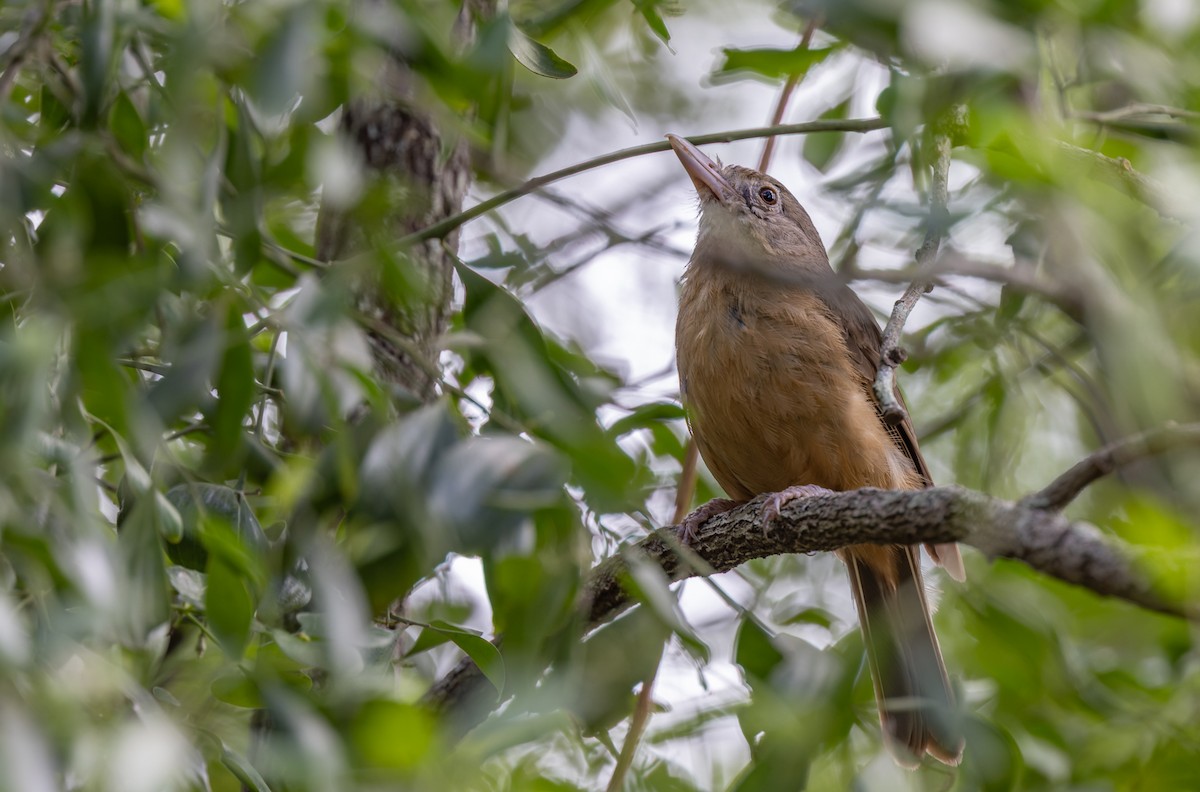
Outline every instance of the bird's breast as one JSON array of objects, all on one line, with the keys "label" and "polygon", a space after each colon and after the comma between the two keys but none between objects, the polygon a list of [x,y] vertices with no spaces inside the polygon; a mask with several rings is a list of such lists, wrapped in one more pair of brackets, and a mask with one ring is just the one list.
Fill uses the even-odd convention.
[{"label": "bird's breast", "polygon": [[897,451],[880,422],[861,377],[851,364],[843,334],[821,299],[811,292],[775,290],[761,293],[731,285],[709,283],[685,282],[677,325],[677,354],[682,390],[693,434],[708,467],[731,498],[745,499],[798,484],[814,484],[832,489],[896,485]]}]

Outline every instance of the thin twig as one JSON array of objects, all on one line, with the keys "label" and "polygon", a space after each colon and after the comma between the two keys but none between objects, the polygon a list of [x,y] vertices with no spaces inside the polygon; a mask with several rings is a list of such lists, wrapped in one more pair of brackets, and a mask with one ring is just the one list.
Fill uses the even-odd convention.
[{"label": "thin twig", "polygon": [[[793,73],[789,77],[780,93],[770,124],[774,126],[781,123],[792,94],[803,75],[799,73]],[[797,50],[802,52],[808,49],[815,31],[822,21],[822,15],[816,14],[808,21]],[[772,135],[766,138],[762,154],[759,163],[758,170],[763,173],[768,169],[776,142],[776,136]]]},{"label": "thin twig", "polygon": [[1115,442],[1093,453],[1073,466],[1041,490],[1023,499],[1019,505],[1034,509],[1053,511],[1060,511],[1075,499],[1088,485],[1119,468],[1141,459],[1160,454],[1179,447],[1200,445],[1200,423],[1180,425],[1172,424]]},{"label": "thin twig", "polygon": [[[271,343],[264,377],[267,387],[272,382],[277,358],[279,344],[282,336],[282,332],[276,332]],[[269,397],[268,391],[264,387],[262,397],[259,403],[258,413],[255,419],[253,431],[259,442],[262,443],[265,424],[264,419]]]},{"label": "thin twig", "polygon": [[1200,119],[1200,112],[1193,111],[1164,105],[1140,103],[1137,103],[1103,112],[1085,111],[1075,111],[1072,115],[1077,118],[1101,123],[1124,120],[1149,115],[1160,115],[1191,120]]},{"label": "thin twig", "polygon": [[696,480],[699,457],[699,451],[694,439],[689,438],[685,451],[683,464],[676,493],[673,524],[680,524],[689,512],[696,488]]},{"label": "thin twig", "polygon": [[53,16],[52,10],[53,2],[49,0],[30,8],[25,16],[21,31],[17,39],[6,51],[3,71],[0,75],[0,105],[6,104],[12,86],[25,60],[34,48],[40,36]]},{"label": "thin twig", "polygon": [[653,702],[652,694],[657,675],[663,660],[663,655],[662,652],[654,669],[642,683],[626,735],[612,775],[605,792],[619,792],[624,786],[624,780],[632,764],[637,748],[650,716]]},{"label": "thin twig", "polygon": [[853,268],[847,275],[847,280],[868,280],[886,283],[903,283],[907,282],[943,285],[948,277],[959,277],[977,279],[994,282],[1043,299],[1057,307],[1070,317],[1077,319],[1083,317],[1083,305],[1081,296],[1073,290],[1022,268],[968,258],[954,249],[947,249],[930,265],[899,270],[865,269]]},{"label": "thin twig", "polygon": [[1058,141],[1057,146],[1068,158],[1088,168],[1099,180],[1128,193],[1154,209],[1162,219],[1178,221],[1182,218],[1168,208],[1171,203],[1167,198],[1168,193],[1158,181],[1136,170],[1127,158],[1121,157],[1110,157],[1094,150],[1073,145],[1064,141]]},{"label": "thin twig", "polygon": [[[669,142],[661,141],[624,149],[595,158],[531,179],[516,187],[505,191],[466,210],[399,239],[400,247],[413,245],[428,239],[443,237],[464,224],[514,200],[529,194],[559,180],[626,159],[670,150]],[[780,135],[805,134],[824,132],[868,132],[886,128],[887,122],[879,117],[839,120],[833,119],[729,131],[686,138],[695,145],[722,143]]]},{"label": "thin twig", "polygon": [[[623,788],[625,778],[636,754],[636,750],[651,714],[654,684],[663,660],[661,655],[654,669],[642,683],[630,720],[630,724],[606,792],[616,792]],[[685,452],[683,466],[679,479],[672,524],[679,525],[688,514],[695,490],[699,451],[694,439],[689,439]]]},{"label": "thin twig", "polygon": [[[934,283],[926,276],[918,276],[895,305],[884,331],[881,347],[881,358],[874,386],[874,394],[884,421],[893,425],[901,423],[908,416],[896,395],[895,370],[907,357],[900,344],[900,335],[911,311],[923,295],[932,289]],[[931,188],[929,221],[924,240],[916,255],[918,271],[930,267],[937,254],[946,226],[948,196],[948,174],[951,150],[951,142],[947,134],[938,134],[934,137],[935,155]]]}]

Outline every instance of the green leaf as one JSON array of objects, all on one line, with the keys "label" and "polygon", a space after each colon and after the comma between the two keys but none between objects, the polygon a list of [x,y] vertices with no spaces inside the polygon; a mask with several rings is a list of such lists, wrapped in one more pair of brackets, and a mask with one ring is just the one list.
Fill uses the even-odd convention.
[{"label": "green leaf", "polygon": [[490,554],[515,539],[515,533],[527,520],[530,512],[561,502],[566,475],[560,457],[544,446],[513,437],[471,437],[450,450],[437,469],[429,501],[433,515],[455,531],[460,541],[457,552]]},{"label": "green leaf", "polygon": [[532,72],[541,76],[557,79],[563,79],[575,76],[579,72],[575,66],[558,56],[553,50],[530,37],[518,27],[513,25],[509,41],[509,48],[516,60]]},{"label": "green leaf", "polygon": [[[827,133],[811,134],[804,137],[803,156],[817,170],[824,172],[843,146],[846,137],[844,133]],[[847,99],[819,116],[822,120],[846,119],[851,99]]]},{"label": "green leaf", "polygon": [[273,792],[265,780],[246,757],[222,743],[221,762],[244,786],[253,792]]},{"label": "green leaf", "polygon": [[664,44],[669,44],[671,36],[659,8],[665,5],[664,0],[633,0],[633,4],[641,14],[649,27]]},{"label": "green leaf", "polygon": [[260,260],[262,244],[261,223],[263,211],[262,157],[264,144],[245,101],[239,101],[233,105],[236,111],[228,125],[229,146],[225,160],[225,179],[222,184],[221,207],[228,228],[233,237],[233,249],[236,268],[239,275],[248,274]]},{"label": "green leaf", "polygon": [[749,681],[754,680],[767,681],[775,668],[784,660],[784,655],[775,645],[774,638],[766,633],[753,619],[745,619],[739,628],[736,640],[735,661],[741,666]]},{"label": "green leaf", "polygon": [[629,713],[633,705],[633,688],[654,671],[660,660],[664,644],[671,632],[648,608],[634,608],[626,614],[594,631],[569,659],[557,665],[548,676],[539,691],[547,707],[560,708],[565,703],[590,733],[610,728]]},{"label": "green leaf", "polygon": [[245,671],[237,667],[227,667],[226,671],[213,680],[210,687],[211,692],[214,698],[227,704],[243,708],[258,708],[262,706],[262,698],[258,685]]},{"label": "green leaf", "polygon": [[799,47],[789,50],[767,48],[747,49],[723,48],[725,59],[713,75],[713,81],[719,83],[744,78],[747,74],[763,76],[775,80],[787,77],[801,77],[813,66],[820,63],[839,47],[830,47],[813,49]]},{"label": "green leaf", "polygon": [[676,402],[657,402],[638,406],[628,415],[616,421],[608,430],[609,434],[615,437],[619,437],[641,428],[645,428],[659,423],[683,420],[687,416],[684,408]]},{"label": "green leaf", "polygon": [[170,544],[177,544],[183,539],[185,531],[182,517],[176,507],[162,492],[155,490],[154,494],[155,504],[158,514],[158,523],[160,532],[165,540]]},{"label": "green leaf", "polygon": [[52,89],[47,85],[43,85],[40,92],[39,99],[40,114],[38,120],[39,129],[43,137],[48,139],[60,132],[71,119],[71,111],[58,98]]},{"label": "green leaf", "polygon": [[[979,716],[963,718],[960,723],[964,737],[970,747],[965,753],[960,771],[965,787],[993,792],[1006,792],[1024,788],[1021,782],[1025,769],[1021,751],[1013,736],[997,723]],[[1127,737],[1120,741],[1128,747],[1130,741]]]},{"label": "green leaf", "polygon": [[624,553],[629,577],[624,582],[634,596],[646,607],[668,628],[678,636],[691,654],[702,662],[709,662],[710,649],[695,633],[682,614],[675,596],[669,589],[669,582],[661,567],[651,562],[640,553],[632,549]]},{"label": "green leaf", "polygon": [[137,108],[125,91],[121,91],[113,103],[109,118],[109,125],[115,139],[122,149],[136,160],[140,161],[145,153],[148,145],[146,126]]},{"label": "green leaf", "polygon": [[806,607],[793,614],[782,619],[777,622],[783,625],[802,624],[808,624],[830,629],[834,622],[834,616],[825,610],[815,607]]},{"label": "green leaf", "polygon": [[587,490],[592,507],[601,512],[628,510],[628,493],[642,483],[639,471],[623,448],[598,426],[595,411],[599,401],[582,386],[601,378],[599,368],[591,364],[592,371],[583,370],[581,356],[569,355],[561,345],[550,343],[519,301],[506,291],[462,265],[457,269],[466,289],[465,327],[483,343],[463,352],[472,371],[492,375],[496,384],[494,398],[497,409],[520,417],[531,426],[530,432],[562,451],[571,463],[572,476]]},{"label": "green leaf", "polygon": [[410,704],[386,700],[374,700],[366,703],[355,716],[350,733],[350,740],[367,767],[409,771],[417,769],[434,754],[437,725],[428,709]]},{"label": "green leaf", "polygon": [[442,632],[473,660],[499,693],[504,691],[506,675],[503,659],[499,651],[494,644],[477,633],[436,620],[429,627]]},{"label": "green leaf", "polygon": [[277,629],[270,632],[275,643],[285,656],[305,668],[318,668],[323,666],[326,654],[325,650],[320,644],[321,639],[304,633],[298,634],[293,634],[285,630]]},{"label": "green leaf", "polygon": [[209,399],[212,379],[221,358],[222,340],[221,323],[214,317],[187,323],[174,335],[167,337],[162,357],[169,362],[169,369],[149,388],[145,398],[148,405],[165,424],[190,413]]},{"label": "green leaf", "polygon": [[204,574],[195,570],[182,566],[174,565],[167,568],[167,576],[171,586],[180,596],[184,602],[199,610],[203,610],[205,598],[206,582]]},{"label": "green leaf", "polygon": [[243,447],[242,439],[246,417],[255,396],[255,374],[249,339],[241,313],[235,304],[230,307],[227,313],[224,341],[225,352],[220,365],[217,381],[217,399],[209,417],[212,434],[212,444],[209,450],[209,458],[214,460],[214,467],[223,472],[237,469]]},{"label": "green leaf", "polygon": [[254,61],[255,71],[249,87],[260,108],[268,114],[279,114],[288,110],[296,98],[303,93],[313,71],[309,65],[314,46],[313,5],[299,4],[287,8],[274,26],[265,44]]},{"label": "green leaf", "polygon": [[242,573],[220,555],[211,554],[206,571],[207,582],[205,600],[205,609],[208,623],[229,658],[238,661],[243,655],[248,644],[256,602],[251,583]]},{"label": "green leaf", "polygon": [[167,595],[167,578],[154,499],[143,497],[137,500],[128,518],[123,521],[118,540],[122,562],[120,579],[123,584],[121,617],[126,630],[126,639],[131,646],[141,647],[153,629],[167,620],[169,613],[169,599]]},{"label": "green leaf", "polygon": [[[228,556],[227,560],[240,565],[248,571],[257,568],[258,560],[267,550],[267,539],[259,522],[243,496],[235,490],[223,485],[196,483],[178,485],[168,490],[165,497],[178,511],[182,520],[182,538],[177,544],[167,544],[167,553],[173,562],[197,570],[204,568],[213,546]],[[207,514],[219,520],[230,529],[223,532],[214,524],[204,525],[202,521]]]}]

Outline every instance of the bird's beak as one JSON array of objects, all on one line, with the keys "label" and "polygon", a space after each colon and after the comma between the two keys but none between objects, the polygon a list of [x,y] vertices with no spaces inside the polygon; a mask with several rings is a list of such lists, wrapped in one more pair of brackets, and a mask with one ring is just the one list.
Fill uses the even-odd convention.
[{"label": "bird's beak", "polygon": [[724,202],[726,196],[734,192],[733,187],[722,174],[719,166],[688,141],[674,134],[667,134],[666,137],[694,184],[702,199],[709,193],[719,201]]}]

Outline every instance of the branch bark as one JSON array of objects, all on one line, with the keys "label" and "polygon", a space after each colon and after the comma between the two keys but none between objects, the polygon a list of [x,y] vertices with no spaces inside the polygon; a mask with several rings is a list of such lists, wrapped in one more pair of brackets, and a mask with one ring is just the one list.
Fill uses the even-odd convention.
[{"label": "branch bark", "polygon": [[[785,553],[827,552],[854,544],[910,544],[959,542],[976,548],[989,558],[1017,559],[1045,575],[1158,612],[1200,621],[1200,603],[1174,599],[1146,569],[1146,560],[1161,572],[1185,572],[1200,562],[1199,558],[1135,548],[1085,522],[1073,521],[1052,509],[1031,505],[1044,491],[1022,502],[1008,501],[958,487],[950,486],[913,491],[867,489],[827,494],[788,502],[768,531],[763,530],[761,509],[769,493],[704,522],[690,546],[681,549],[674,526],[657,530],[636,544],[633,551],[661,567],[672,582],[699,575],[728,571],[748,561]],[[1171,433],[1171,440],[1154,433],[1103,449],[1059,477],[1073,484],[1047,487],[1056,491],[1086,486],[1105,470],[1160,449],[1200,443],[1200,424],[1162,430]],[[636,603],[621,584],[627,566],[623,556],[618,554],[600,563],[591,573],[583,591],[588,628],[611,619]],[[424,701],[437,710],[456,709],[459,701],[487,696],[489,684],[471,661],[466,660],[429,690]]]},{"label": "branch bark", "polygon": [[[897,300],[883,334],[881,349],[881,358],[874,385],[874,393],[882,417],[887,424],[896,425],[905,421],[907,413],[897,394],[895,375],[896,368],[906,360],[906,353],[900,345],[900,337],[909,315],[921,297],[933,288],[933,281],[927,276],[920,276],[911,283],[901,298]],[[930,215],[924,240],[916,255],[918,271],[929,269],[937,254],[946,227],[948,196],[948,174],[951,150],[951,142],[948,134],[941,133],[934,135],[935,155],[930,200]]]},{"label": "branch bark", "polygon": [[1093,453],[1069,469],[1040,491],[1023,499],[1020,505],[1035,509],[1060,511],[1076,498],[1086,487],[1098,479],[1127,464],[1180,447],[1200,445],[1200,424],[1170,425],[1115,442]]},{"label": "branch bark", "polygon": [[[368,178],[390,184],[392,192],[407,196],[385,228],[387,239],[408,239],[414,232],[457,214],[461,209],[471,177],[468,146],[464,137],[447,134],[413,97],[418,93],[419,79],[401,58],[393,55],[382,67],[375,95],[357,99],[344,107],[339,132],[357,153]],[[453,251],[457,246],[457,233],[453,230],[444,235],[446,245],[430,238],[418,244],[405,244],[418,293],[409,305],[400,305],[377,288],[362,288],[357,296],[359,310],[366,316],[396,330],[409,342],[398,346],[381,333],[369,332],[376,369],[383,380],[403,387],[426,402],[436,395],[439,342],[446,328],[453,297]],[[368,246],[361,215],[323,198],[316,229],[316,256],[322,263],[342,259]],[[474,40],[476,21],[493,16],[496,0],[464,0],[452,37],[464,49]],[[369,9],[375,0],[366,0],[359,9]]]},{"label": "branch bark", "polygon": [[[790,502],[770,530],[763,532],[761,508],[769,493],[707,521],[689,547],[714,571],[727,571],[751,559],[780,554],[832,551],[853,544],[909,544],[958,542],[975,547],[990,558],[1016,559],[1043,573],[1102,595],[1123,599],[1150,610],[1195,619],[1200,618],[1200,605],[1176,602],[1158,592],[1153,581],[1138,568],[1135,558],[1145,554],[1086,523],[1069,520],[1056,512],[996,498],[952,485],[916,491],[866,489],[816,496]],[[625,562],[618,555],[598,565],[585,588],[589,603],[588,623],[594,625],[612,618],[634,603],[619,585]],[[638,543],[638,549],[676,581],[699,574],[675,551],[674,528],[664,528]]]}]

